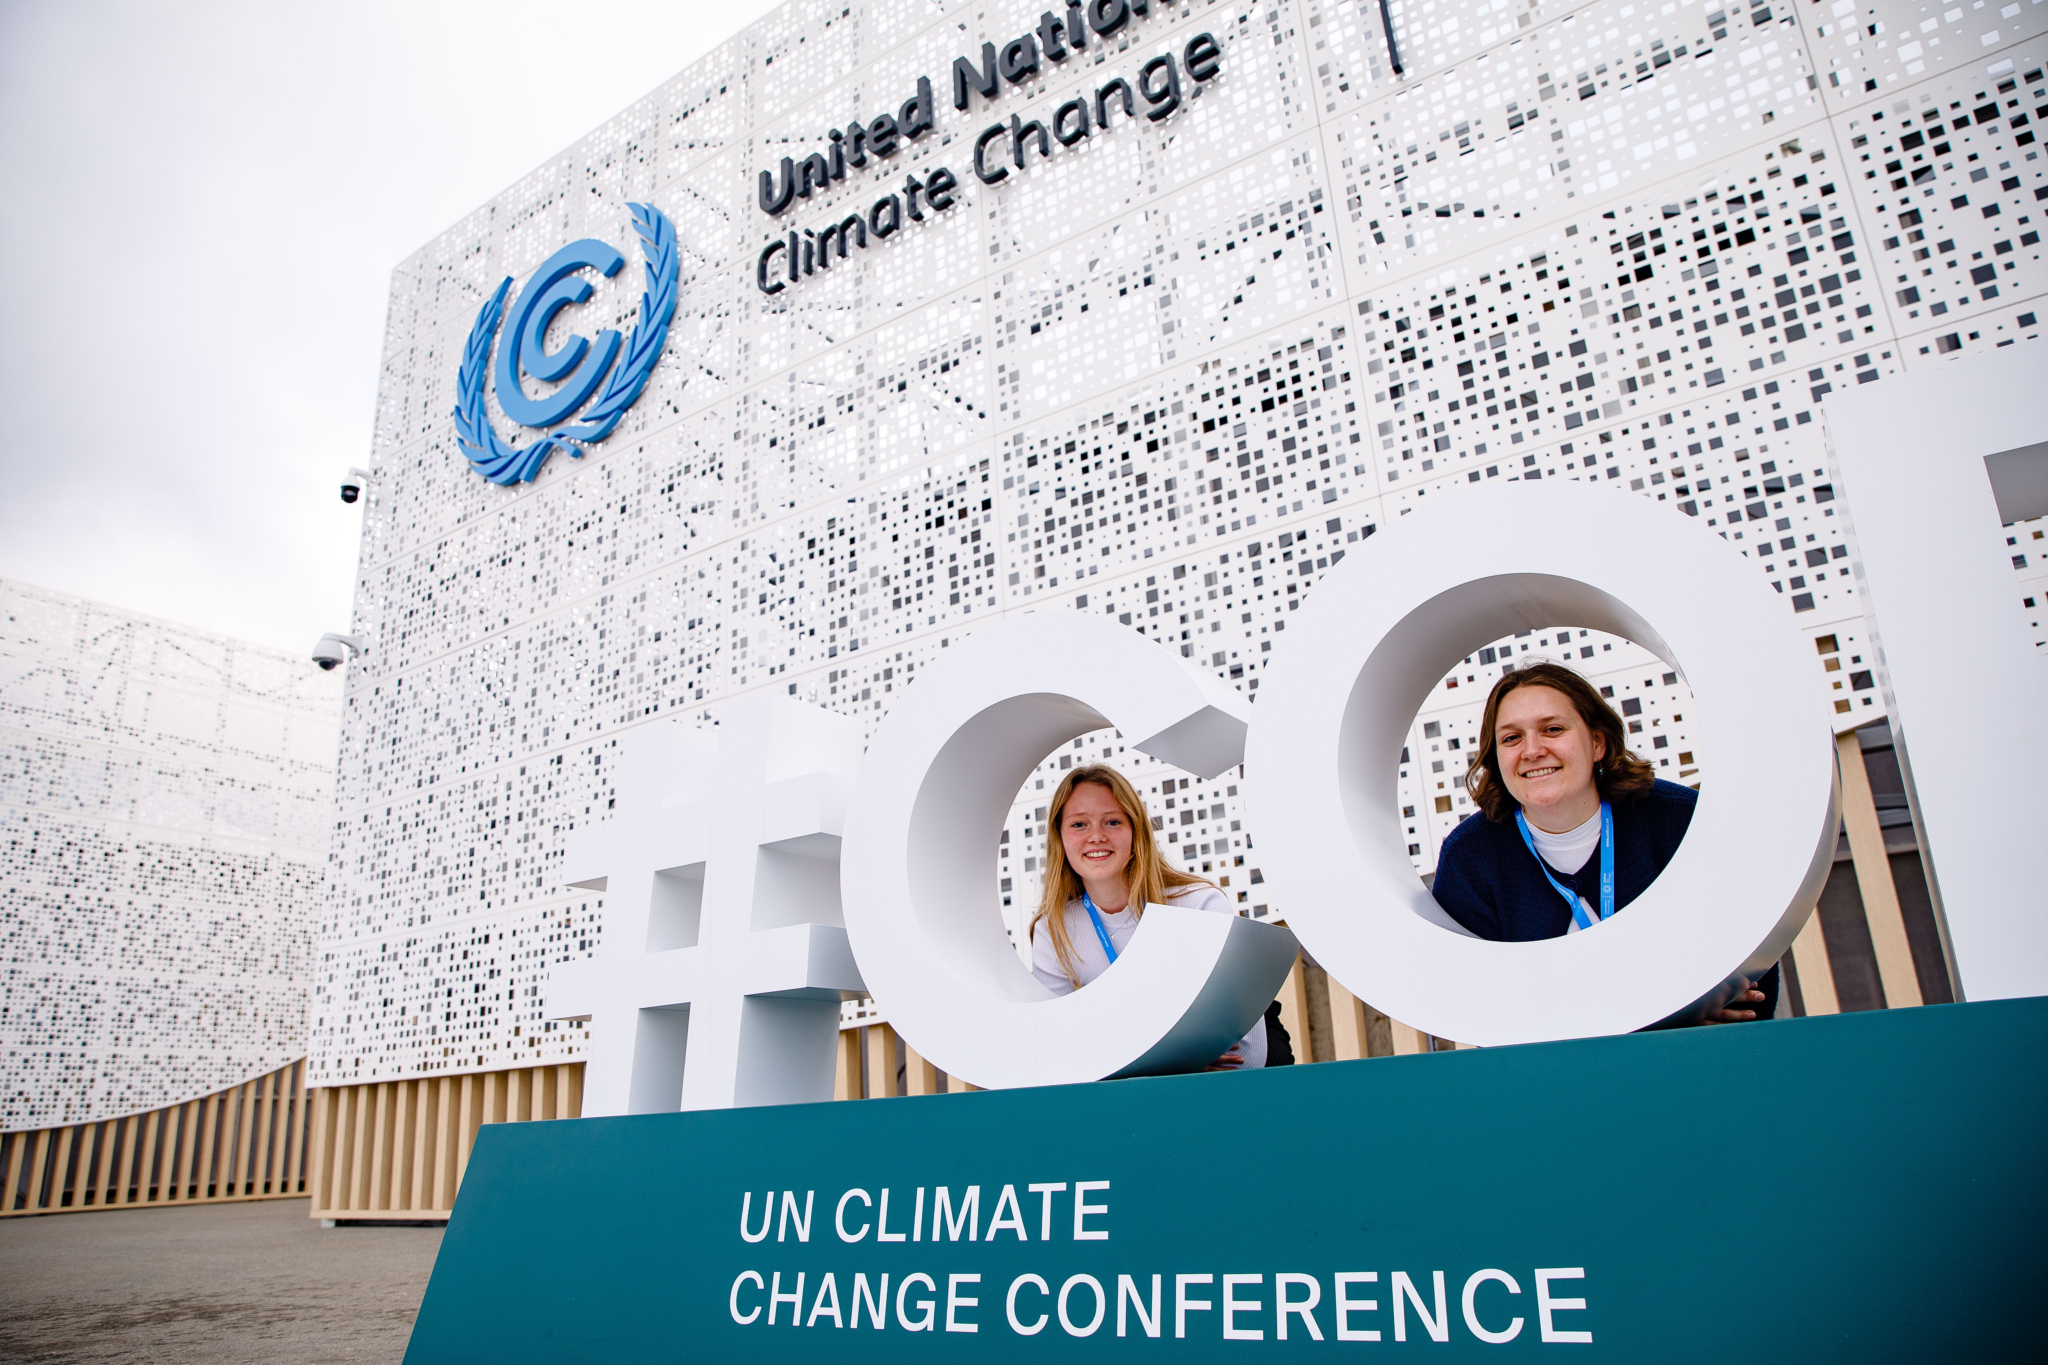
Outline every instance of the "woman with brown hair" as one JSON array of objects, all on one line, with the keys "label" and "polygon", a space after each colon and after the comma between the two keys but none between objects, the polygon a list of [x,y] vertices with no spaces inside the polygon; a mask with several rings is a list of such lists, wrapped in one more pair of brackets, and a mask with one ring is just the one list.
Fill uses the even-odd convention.
[{"label": "woman with brown hair", "polygon": [[[1222,892],[1208,881],[1169,865],[1159,848],[1141,796],[1120,772],[1106,765],[1087,765],[1070,771],[1054,794],[1047,831],[1042,900],[1031,925],[1034,976],[1049,989],[1063,996],[1093,981],[1113,963],[1135,933],[1146,905],[1168,903],[1230,915],[1236,912]],[[1211,1068],[1234,1069],[1265,1065],[1268,1028],[1263,1018]]]},{"label": "woman with brown hair", "polygon": [[[1480,938],[1513,942],[1552,938],[1589,928],[1632,903],[1670,863],[1689,825],[1698,794],[1690,788],[1656,779],[1650,765],[1627,750],[1622,720],[1583,677],[1558,663],[1537,660],[1504,675],[1487,698],[1479,747],[1465,780],[1479,811],[1445,838],[1431,890],[1438,903],[1460,924]],[[1774,1014],[1779,975],[1775,966],[1759,981],[1698,1022],[1740,1022]]]}]

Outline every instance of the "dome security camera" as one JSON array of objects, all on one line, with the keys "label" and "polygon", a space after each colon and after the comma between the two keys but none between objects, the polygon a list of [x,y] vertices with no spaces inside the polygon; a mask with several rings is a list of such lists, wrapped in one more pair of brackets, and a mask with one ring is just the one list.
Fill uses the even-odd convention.
[{"label": "dome security camera", "polygon": [[322,636],[312,652],[312,660],[324,671],[329,671],[364,652],[364,642],[358,637],[330,632]]},{"label": "dome security camera", "polygon": [[340,490],[341,500],[346,504],[355,504],[360,497],[362,490],[372,476],[371,471],[356,467],[350,467],[342,479]]}]

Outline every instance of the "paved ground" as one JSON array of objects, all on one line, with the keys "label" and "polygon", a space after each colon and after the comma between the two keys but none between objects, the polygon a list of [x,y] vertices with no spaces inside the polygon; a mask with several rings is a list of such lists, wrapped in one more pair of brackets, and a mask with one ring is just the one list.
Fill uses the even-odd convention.
[{"label": "paved ground", "polygon": [[299,1365],[399,1361],[441,1241],[441,1228],[320,1228],[302,1200],[46,1216],[0,1220],[0,1361],[237,1365],[286,1361]]}]

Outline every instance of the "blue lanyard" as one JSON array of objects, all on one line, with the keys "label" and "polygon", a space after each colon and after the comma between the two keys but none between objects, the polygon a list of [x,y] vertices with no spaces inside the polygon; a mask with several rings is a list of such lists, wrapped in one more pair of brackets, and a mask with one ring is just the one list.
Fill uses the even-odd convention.
[{"label": "blue lanyard", "polygon": [[1084,890],[1083,903],[1099,941],[1110,963],[1115,963],[1118,955],[1098,910],[1088,893]]},{"label": "blue lanyard", "polygon": [[[1600,907],[1599,918],[1603,921],[1615,914],[1614,867],[1614,834],[1610,804],[1603,800],[1601,807]],[[1515,819],[1523,840],[1549,883],[1567,902],[1579,930],[1589,929],[1593,922],[1587,918],[1585,902],[1558,882],[1537,849],[1523,812],[1518,808]]]}]

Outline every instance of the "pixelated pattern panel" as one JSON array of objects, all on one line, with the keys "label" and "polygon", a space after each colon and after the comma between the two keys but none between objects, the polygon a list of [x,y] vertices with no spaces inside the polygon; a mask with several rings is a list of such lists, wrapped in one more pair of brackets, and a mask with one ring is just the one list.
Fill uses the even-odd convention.
[{"label": "pixelated pattern panel", "polygon": [[343,678],[320,672],[307,660],[10,581],[0,581],[0,889],[0,943],[9,968],[0,986],[0,1126],[13,1130],[89,1122],[173,1104],[238,1083],[303,1057],[316,930],[333,809],[333,770]]},{"label": "pixelated pattern panel", "polygon": [[[1836,716],[1882,718],[1823,432],[1828,395],[1987,347],[2040,344],[2044,24],[2042,7],[1489,1],[1154,3],[1118,33],[954,110],[951,63],[1036,28],[1041,7],[790,4],[444,232],[394,272],[356,615],[372,651],[351,667],[312,1035],[315,1077],[329,1083],[574,1060],[586,1036],[540,1019],[549,965],[594,950],[603,899],[562,886],[557,869],[569,831],[609,814],[619,731],[664,716],[713,725],[727,699],[770,688],[874,723],[945,647],[993,615],[1040,608],[1105,613],[1256,699],[1264,671],[1319,577],[1422,501],[1497,482],[1575,479],[1623,489],[1710,530],[1762,577],[1813,643],[1817,692]],[[533,484],[498,489],[465,468],[450,425],[457,355],[485,297],[577,235],[633,246],[624,205],[643,199],[677,222],[685,279],[668,354],[616,435],[578,459],[557,454]],[[1421,706],[1395,781],[1418,876],[1470,804],[1461,783],[1486,690],[1512,659],[1561,658],[1611,690],[1637,751],[1670,781],[1706,782],[1712,762],[1680,677],[1630,642],[1562,622],[1473,648]],[[1248,914],[1276,915],[1235,773],[1204,783],[1131,753],[1110,733],[1053,753],[1020,793],[991,867],[1014,934],[1027,929],[1045,846],[1043,803],[1063,764],[1103,756],[1132,772],[1178,861],[1220,881]],[[758,175],[847,147],[846,128],[910,101],[930,77],[936,127],[765,214]],[[1206,31],[1222,49],[1221,70],[1160,119],[1124,114],[1114,83]],[[839,253],[847,218],[946,166],[961,183],[953,207]],[[758,253],[788,235],[833,247],[815,272],[769,296],[755,285]],[[639,287],[623,272],[557,325],[582,333],[631,325]],[[2008,527],[2016,601],[2041,639],[2038,527]],[[1102,97],[1110,117],[1078,137],[1073,104]],[[987,145],[999,183],[973,175],[974,141],[999,124]]]}]

